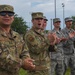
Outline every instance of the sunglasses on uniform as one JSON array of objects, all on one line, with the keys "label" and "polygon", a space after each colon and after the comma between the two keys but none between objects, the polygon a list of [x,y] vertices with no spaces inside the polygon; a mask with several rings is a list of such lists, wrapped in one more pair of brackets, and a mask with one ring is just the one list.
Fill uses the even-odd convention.
[{"label": "sunglasses on uniform", "polygon": [[14,13],[12,12],[0,12],[0,16],[6,16],[7,15],[11,17],[12,16],[14,16]]}]

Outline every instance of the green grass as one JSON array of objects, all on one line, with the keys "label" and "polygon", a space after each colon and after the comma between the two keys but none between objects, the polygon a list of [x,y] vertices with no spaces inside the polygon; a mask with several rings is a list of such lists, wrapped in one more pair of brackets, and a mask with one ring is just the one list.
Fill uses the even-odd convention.
[{"label": "green grass", "polygon": [[65,75],[70,75],[70,68],[68,68]]},{"label": "green grass", "polygon": [[[18,75],[27,75],[27,72],[25,70],[21,69],[20,70],[20,74]],[[70,69],[68,68],[65,75],[70,75]]]},{"label": "green grass", "polygon": [[27,75],[27,72],[25,70],[21,69],[20,70],[19,75]]}]

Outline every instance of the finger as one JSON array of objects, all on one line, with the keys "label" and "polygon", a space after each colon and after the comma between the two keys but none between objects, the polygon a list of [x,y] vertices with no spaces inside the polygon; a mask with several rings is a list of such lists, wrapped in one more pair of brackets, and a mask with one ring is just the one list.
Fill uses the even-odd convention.
[{"label": "finger", "polygon": [[30,58],[26,59],[31,62],[34,62],[34,60]]}]

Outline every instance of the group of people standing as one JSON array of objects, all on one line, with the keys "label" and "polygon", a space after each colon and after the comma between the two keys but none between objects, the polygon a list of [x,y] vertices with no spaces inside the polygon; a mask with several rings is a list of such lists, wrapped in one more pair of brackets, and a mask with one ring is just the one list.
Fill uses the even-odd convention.
[{"label": "group of people standing", "polygon": [[42,12],[34,12],[31,14],[32,18],[32,28],[26,32],[26,33],[23,37],[23,38],[16,32],[11,29],[11,25],[14,20],[14,14],[15,14],[13,6],[9,5],[0,5],[0,75],[19,75],[19,72],[20,68],[27,70],[27,75],[55,75],[53,74],[60,75],[65,75],[66,70],[69,66],[71,70],[71,75],[75,75],[75,50],[74,46],[75,36],[75,31],[71,28],[72,24],[72,18],[69,17],[65,18],[65,23],[66,27],[65,28],[61,30],[60,25],[61,22],[59,18],[54,18],[53,21],[54,29],[48,32],[45,32],[45,30],[47,23],[48,19],[46,18]]},{"label": "group of people standing", "polygon": [[[65,25],[66,25],[64,29],[62,29],[60,28],[61,22],[60,18],[55,18],[53,19],[53,23],[54,29],[49,32],[51,33],[55,33],[57,37],[57,42],[55,44],[57,48],[57,50],[53,52],[50,52],[51,65],[51,69],[50,74],[53,75],[65,75],[67,69],[70,68],[71,72],[70,75],[75,75],[75,47],[74,49],[75,45],[74,47],[75,43],[74,45],[75,39],[75,32],[72,28],[72,23],[73,19],[70,17],[66,17],[64,21],[65,21]],[[46,24],[47,26],[47,23]]]},{"label": "group of people standing", "polygon": [[65,18],[64,22],[65,20],[65,25],[66,25],[64,29],[61,30],[60,28],[60,24],[61,22],[59,18],[57,18],[53,19],[54,30],[53,28],[52,32],[55,32],[60,41],[56,44],[57,48],[57,51],[56,52],[52,52],[50,56],[51,56],[51,75],[54,75],[54,73],[57,75],[65,75],[67,69],[70,67],[71,71],[70,75],[75,75],[75,50],[74,46],[75,38],[75,32],[72,28],[72,23],[73,19],[70,17],[69,17]]}]

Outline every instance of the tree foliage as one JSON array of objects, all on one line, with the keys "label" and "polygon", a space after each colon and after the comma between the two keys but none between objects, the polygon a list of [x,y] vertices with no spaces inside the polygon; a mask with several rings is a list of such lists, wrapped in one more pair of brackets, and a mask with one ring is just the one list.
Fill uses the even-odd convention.
[{"label": "tree foliage", "polygon": [[72,24],[72,28],[75,29],[75,16],[72,16],[73,21]]},{"label": "tree foliage", "polygon": [[12,29],[17,32],[21,34],[27,33],[26,32],[26,31],[28,27],[26,24],[26,23],[22,17],[18,17],[17,13],[14,17],[14,21],[11,26]]}]

